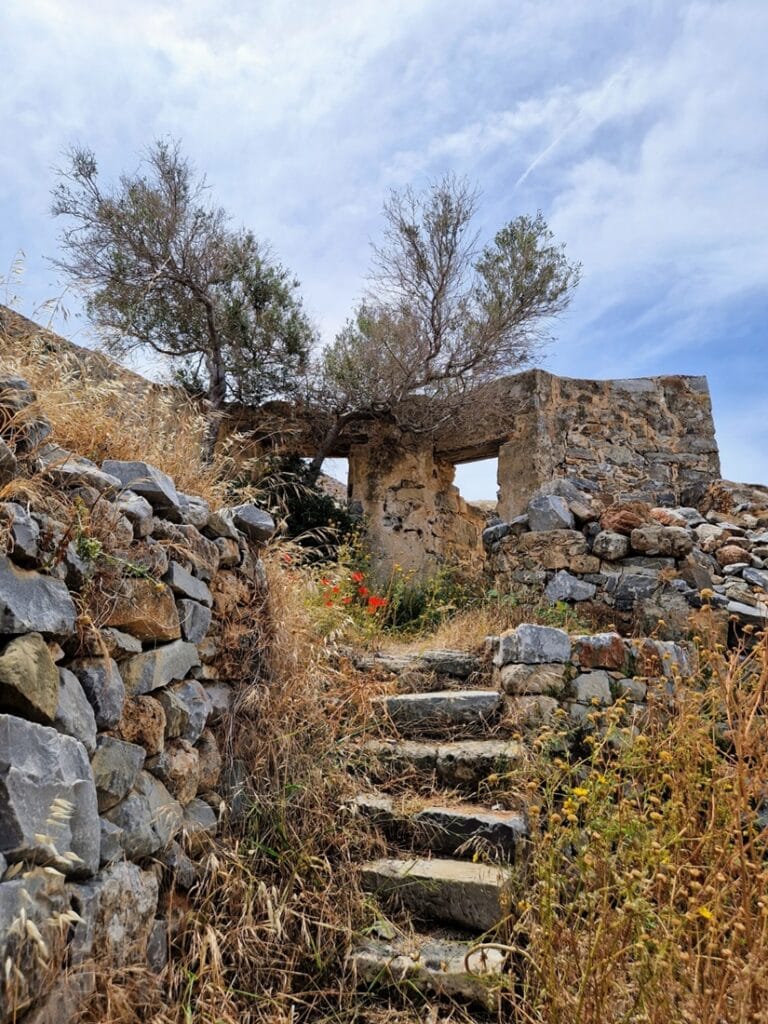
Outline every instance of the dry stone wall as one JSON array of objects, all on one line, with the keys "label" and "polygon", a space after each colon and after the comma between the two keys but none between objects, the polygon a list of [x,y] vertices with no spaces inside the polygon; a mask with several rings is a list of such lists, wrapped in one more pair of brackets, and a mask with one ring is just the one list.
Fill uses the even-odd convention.
[{"label": "dry stone wall", "polygon": [[[195,876],[194,852],[207,834],[214,834],[229,794],[221,779],[222,760],[213,723],[230,706],[231,689],[216,673],[217,600],[228,573],[237,573],[263,589],[266,585],[256,549],[275,529],[271,517],[252,505],[211,510],[203,499],[178,492],[171,478],[147,463],[109,461],[99,465],[47,442],[48,423],[30,414],[35,396],[22,379],[0,379],[0,484],[15,485],[16,498],[0,502],[0,964],[0,1022],[59,1023],[73,1019],[79,1001],[94,985],[93,960],[115,967],[146,961],[158,969],[165,960],[168,927],[160,900],[161,887],[191,885]],[[53,497],[60,497],[61,518],[37,504],[22,478],[31,471],[49,481]],[[56,976],[55,967],[65,961],[75,974]],[[99,519],[102,541],[85,527]]]}]

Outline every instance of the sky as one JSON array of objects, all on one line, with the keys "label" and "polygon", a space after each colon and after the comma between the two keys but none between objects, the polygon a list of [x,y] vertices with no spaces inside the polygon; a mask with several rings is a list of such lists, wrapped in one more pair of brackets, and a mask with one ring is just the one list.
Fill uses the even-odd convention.
[{"label": "sky", "polygon": [[[57,255],[59,225],[49,215],[51,189],[67,148],[80,143],[93,149],[105,180],[137,168],[143,151],[157,137],[175,136],[234,221],[252,229],[299,278],[306,307],[329,342],[362,295],[372,242],[381,235],[381,204],[390,188],[422,187],[449,170],[472,179],[482,191],[478,227],[486,239],[517,214],[541,211],[570,256],[583,264],[583,279],[568,312],[551,326],[554,340],[536,363],[557,374],[593,378],[706,373],[710,381],[724,477],[754,482],[768,482],[768,73],[768,0],[297,0],[131,0],[4,0],[0,6],[0,64],[5,70],[0,109],[0,299],[48,323],[51,300],[62,299],[51,326],[84,345],[90,337],[76,295],[68,294],[47,260]],[[493,498],[496,485],[489,467],[461,467],[457,480],[467,498]]]}]

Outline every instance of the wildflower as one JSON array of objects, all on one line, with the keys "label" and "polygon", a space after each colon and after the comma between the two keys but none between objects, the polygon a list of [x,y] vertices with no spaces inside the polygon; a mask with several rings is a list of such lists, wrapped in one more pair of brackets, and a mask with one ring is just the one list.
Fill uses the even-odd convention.
[{"label": "wildflower", "polygon": [[340,593],[340,587],[337,585],[332,588],[332,593],[336,594]]},{"label": "wildflower", "polygon": [[352,600],[353,599],[349,596],[345,596],[347,597],[342,598],[342,604],[347,605],[351,604]]},{"label": "wildflower", "polygon": [[333,601],[329,599],[328,599],[324,602],[326,607],[332,607],[333,605]]},{"label": "wildflower", "polygon": [[351,574],[351,579],[353,583],[359,584],[363,582],[365,578],[364,573],[356,571]]},{"label": "wildflower", "polygon": [[282,561],[286,564],[290,564],[293,560],[291,555],[287,552],[282,554]]},{"label": "wildflower", "polygon": [[701,906],[697,908],[696,913],[705,920],[710,921],[714,919],[714,914],[710,909],[705,906]]},{"label": "wildflower", "polygon": [[320,581],[322,586],[323,586],[327,587],[331,585],[331,580],[326,577],[322,577]]},{"label": "wildflower", "polygon": [[358,587],[358,594],[362,597],[367,597],[370,593],[369,589],[364,586]]}]

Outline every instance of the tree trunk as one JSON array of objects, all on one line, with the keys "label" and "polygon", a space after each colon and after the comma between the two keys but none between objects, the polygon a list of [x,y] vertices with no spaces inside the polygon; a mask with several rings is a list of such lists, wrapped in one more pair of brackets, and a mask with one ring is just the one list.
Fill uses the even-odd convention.
[{"label": "tree trunk", "polygon": [[350,416],[339,416],[334,422],[326,434],[309,466],[309,481],[313,486],[317,481],[321,473],[323,464],[329,453],[339,438]]},{"label": "tree trunk", "polygon": [[209,387],[207,399],[206,422],[202,445],[202,456],[204,463],[209,464],[213,461],[216,446],[221,431],[222,415],[226,397],[226,377],[219,353],[215,352],[206,359],[209,376]]}]

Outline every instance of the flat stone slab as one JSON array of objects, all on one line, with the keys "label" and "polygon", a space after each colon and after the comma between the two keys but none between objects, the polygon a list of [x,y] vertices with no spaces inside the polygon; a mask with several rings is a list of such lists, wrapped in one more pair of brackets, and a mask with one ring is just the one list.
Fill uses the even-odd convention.
[{"label": "flat stone slab", "polygon": [[482,733],[500,712],[502,700],[498,690],[446,690],[434,692],[377,697],[377,701],[400,732],[406,735],[441,735],[459,730],[472,733]]},{"label": "flat stone slab", "polygon": [[413,653],[394,653],[382,652],[370,655],[356,655],[353,660],[356,667],[363,672],[378,669],[398,675],[409,671],[429,672],[442,676],[463,680],[482,670],[482,662],[480,658],[466,651],[447,650],[430,650]]},{"label": "flat stone slab", "polygon": [[497,652],[494,658],[494,664],[500,667],[512,663],[532,664],[547,663],[564,663],[570,661],[571,651],[571,643],[568,634],[563,630],[557,628],[524,623],[501,635]]},{"label": "flat stone slab", "polygon": [[504,915],[503,902],[503,890],[508,877],[506,870],[495,866],[450,859],[409,859],[384,858],[362,865],[362,886],[368,891],[382,898],[395,901],[421,918],[445,921],[484,932],[496,925]]},{"label": "flat stone slab", "polygon": [[33,632],[57,635],[68,635],[74,631],[76,609],[65,583],[39,573],[18,568],[5,556],[0,556],[0,632],[10,634]]},{"label": "flat stone slab", "polygon": [[472,952],[475,943],[413,934],[388,940],[368,939],[353,950],[350,960],[356,975],[358,987],[406,987],[425,995],[443,997],[481,1004],[491,1010],[497,1001],[489,984],[504,975],[505,953],[495,949]]},{"label": "flat stone slab", "polygon": [[[436,744],[413,740],[388,741],[382,740],[369,741],[363,748],[381,767],[399,775],[412,774],[414,784],[421,782],[430,789],[435,778],[443,785],[463,789],[473,789],[490,776],[507,771],[524,756],[524,748],[519,742],[506,740],[465,740]],[[370,767],[374,776],[378,775],[375,763]]]},{"label": "flat stone slab", "polygon": [[126,659],[121,664],[121,671],[127,694],[131,696],[145,694],[164,687],[174,680],[182,680],[191,668],[200,664],[196,645],[180,640],[172,642]]},{"label": "flat stone slab", "polygon": [[154,509],[166,514],[173,513],[181,520],[183,510],[180,498],[172,478],[153,465],[140,461],[106,460],[102,465],[103,472],[117,478],[123,487],[146,499]]}]

